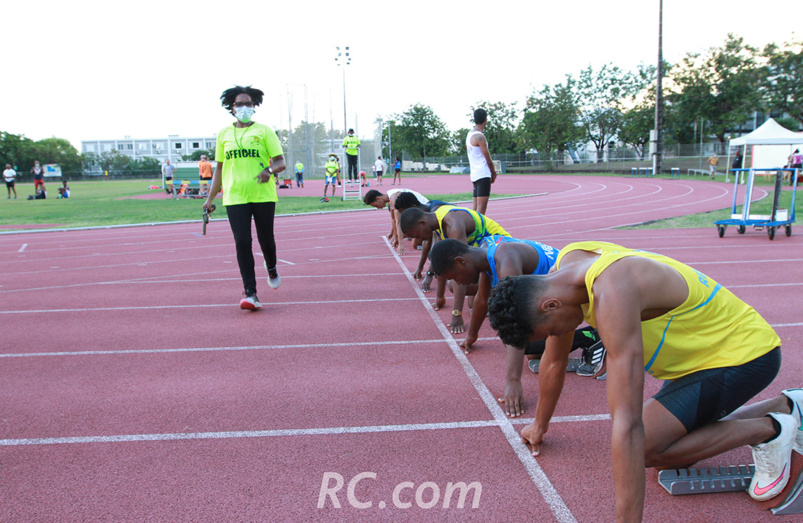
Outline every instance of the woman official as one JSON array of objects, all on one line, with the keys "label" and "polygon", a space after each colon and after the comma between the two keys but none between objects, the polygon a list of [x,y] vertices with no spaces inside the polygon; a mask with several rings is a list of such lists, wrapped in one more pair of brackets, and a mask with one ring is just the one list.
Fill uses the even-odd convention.
[{"label": "woman official", "polygon": [[249,86],[235,86],[223,92],[220,98],[224,108],[236,118],[232,125],[224,127],[218,134],[215,154],[216,166],[209,195],[202,208],[211,210],[215,198],[222,186],[224,190],[223,200],[236,245],[237,259],[244,287],[244,297],[239,304],[242,309],[254,310],[262,307],[257,297],[255,265],[252,247],[251,222],[253,217],[259,243],[263,253],[270,287],[276,289],[281,283],[276,267],[277,260],[274,233],[274,218],[277,199],[275,176],[286,168],[282,149],[277,135],[270,127],[253,121],[254,108],[262,104],[264,92]]}]

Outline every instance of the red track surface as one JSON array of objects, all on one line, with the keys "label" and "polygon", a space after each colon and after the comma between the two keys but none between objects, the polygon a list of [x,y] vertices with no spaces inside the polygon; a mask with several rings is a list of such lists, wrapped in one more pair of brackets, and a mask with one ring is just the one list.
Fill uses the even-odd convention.
[{"label": "red track surface", "polygon": [[[0,317],[3,324],[0,366],[0,521],[132,521],[451,520],[612,521],[613,489],[610,468],[610,428],[604,383],[570,374],[541,458],[533,460],[516,437],[523,421],[508,423],[494,400],[503,393],[504,349],[486,322],[475,351],[466,358],[444,326],[450,311],[433,311],[411,276],[420,252],[397,257],[382,238],[390,230],[387,211],[368,211],[277,218],[276,228],[282,287],[275,291],[259,280],[259,295],[266,308],[254,313],[238,309],[241,287],[231,235],[225,220],[211,222],[208,237],[199,237],[200,224],[0,235]],[[772,397],[785,388],[800,386],[803,325],[799,320],[803,249],[800,234],[769,241],[764,231],[718,238],[715,229],[614,231],[617,226],[731,206],[733,186],[705,181],[586,177],[504,176],[494,186],[494,193],[547,195],[490,202],[488,214],[517,238],[537,239],[560,248],[575,240],[600,239],[668,254],[709,274],[754,306],[776,328],[784,343],[784,365],[778,378],[758,399]],[[670,497],[657,483],[657,472],[648,469],[645,521],[776,521],[741,493]],[[469,191],[467,176],[405,178],[404,186],[429,194]],[[455,493],[449,508],[442,508],[448,482],[481,483],[479,506],[471,509],[472,492],[461,509]],[[346,483],[338,493],[339,509],[327,497],[317,509],[326,472],[340,474]],[[700,464],[712,466],[751,462],[746,447]],[[371,508],[355,509],[346,496],[350,479],[367,471],[377,474],[356,483],[355,502],[372,502]],[[537,377],[525,370],[524,383],[531,418],[537,389]],[[282,190],[280,196],[321,193],[320,180],[309,180],[305,190]],[[413,503],[409,509],[393,506],[393,489],[406,480],[414,486],[400,490],[399,501]],[[440,497],[434,508],[422,509],[438,486]],[[661,383],[648,377],[646,395],[654,394]]]}]

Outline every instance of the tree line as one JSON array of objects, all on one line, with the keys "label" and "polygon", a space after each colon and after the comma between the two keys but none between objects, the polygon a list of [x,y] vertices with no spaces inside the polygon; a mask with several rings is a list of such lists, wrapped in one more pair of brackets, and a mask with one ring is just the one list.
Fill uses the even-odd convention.
[{"label": "tree line", "polygon": [[[740,131],[751,118],[754,111],[775,115],[788,114],[786,118],[776,118],[781,125],[797,131],[803,123],[803,42],[774,43],[759,49],[745,44],[741,37],[730,34],[722,45],[701,53],[689,53],[677,64],[664,63],[664,144],[695,143],[702,136],[714,137],[724,144],[732,133]],[[562,152],[592,142],[601,158],[605,145],[614,140],[631,147],[642,157],[649,142],[650,131],[654,128],[656,67],[642,65],[635,71],[625,71],[611,63],[596,69],[590,66],[575,75],[568,74],[563,81],[534,90],[520,109],[515,103],[478,101],[467,115],[469,121],[475,107],[483,107],[489,114],[489,123],[485,131],[493,153]],[[414,158],[465,154],[467,127],[451,132],[430,106],[416,103],[403,113],[389,117],[394,152],[402,150]],[[388,128],[383,128],[383,142],[388,142]]]}]

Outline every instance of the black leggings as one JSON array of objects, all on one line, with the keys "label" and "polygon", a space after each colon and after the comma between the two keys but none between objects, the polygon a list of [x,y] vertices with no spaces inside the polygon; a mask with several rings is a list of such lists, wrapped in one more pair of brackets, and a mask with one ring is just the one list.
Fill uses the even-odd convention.
[{"label": "black leggings", "polygon": [[274,229],[275,202],[261,202],[225,206],[236,245],[237,259],[246,295],[250,296],[256,292],[255,264],[252,248],[251,223],[252,216],[256,228],[258,240],[269,269],[275,267],[277,262]]},{"label": "black leggings", "polygon": [[354,155],[346,154],[347,157],[348,175],[349,180],[358,180],[357,163],[358,156]]}]

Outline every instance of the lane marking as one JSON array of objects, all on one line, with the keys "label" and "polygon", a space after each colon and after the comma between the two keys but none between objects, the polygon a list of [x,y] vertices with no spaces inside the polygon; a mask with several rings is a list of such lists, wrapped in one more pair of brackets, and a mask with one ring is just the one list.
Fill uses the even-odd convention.
[{"label": "lane marking", "polygon": [[[204,308],[223,307],[234,307],[230,302],[223,304],[208,304],[145,306],[113,307],[90,308],[60,309],[19,310],[13,311],[0,311],[0,314],[33,314],[44,313],[75,312],[113,311],[136,310],[151,310],[174,309]],[[378,298],[374,299],[332,300],[297,302],[275,302],[270,305],[307,305],[330,304],[359,303],[393,302],[404,301],[415,301],[417,298]]]},{"label": "lane marking", "polygon": [[18,251],[19,252],[21,253],[22,252],[25,250],[28,244],[26,243],[25,245],[24,243]]},{"label": "lane marking", "polygon": [[342,347],[370,347],[438,343],[443,343],[443,339],[438,338],[434,339],[389,341],[352,342],[313,344],[267,345],[220,347],[207,347],[160,349],[130,349],[83,351],[68,351],[33,353],[12,353],[0,354],[0,358],[52,357],[65,356],[82,356],[128,354],[167,354],[176,353],[209,352],[275,350],[300,349],[316,349]]},{"label": "lane marking", "polygon": [[543,470],[527,448],[521,441],[521,437],[502,410],[497,401],[480,377],[438,315],[401,259],[389,243],[385,235],[381,235],[382,239],[404,273],[433,322],[440,332],[455,357],[496,422],[516,455],[557,520],[562,523],[577,523],[575,518]]},{"label": "lane marking", "polygon": [[[231,431],[180,433],[165,433],[89,436],[8,439],[0,439],[0,447],[31,445],[46,445],[158,441],[225,439],[305,436],[320,435],[365,434],[397,432],[464,429],[499,427],[498,420],[478,420],[472,421],[370,426],[313,428],[305,429],[284,429],[245,431]],[[552,423],[594,421],[595,416],[569,416],[552,418]]]}]

